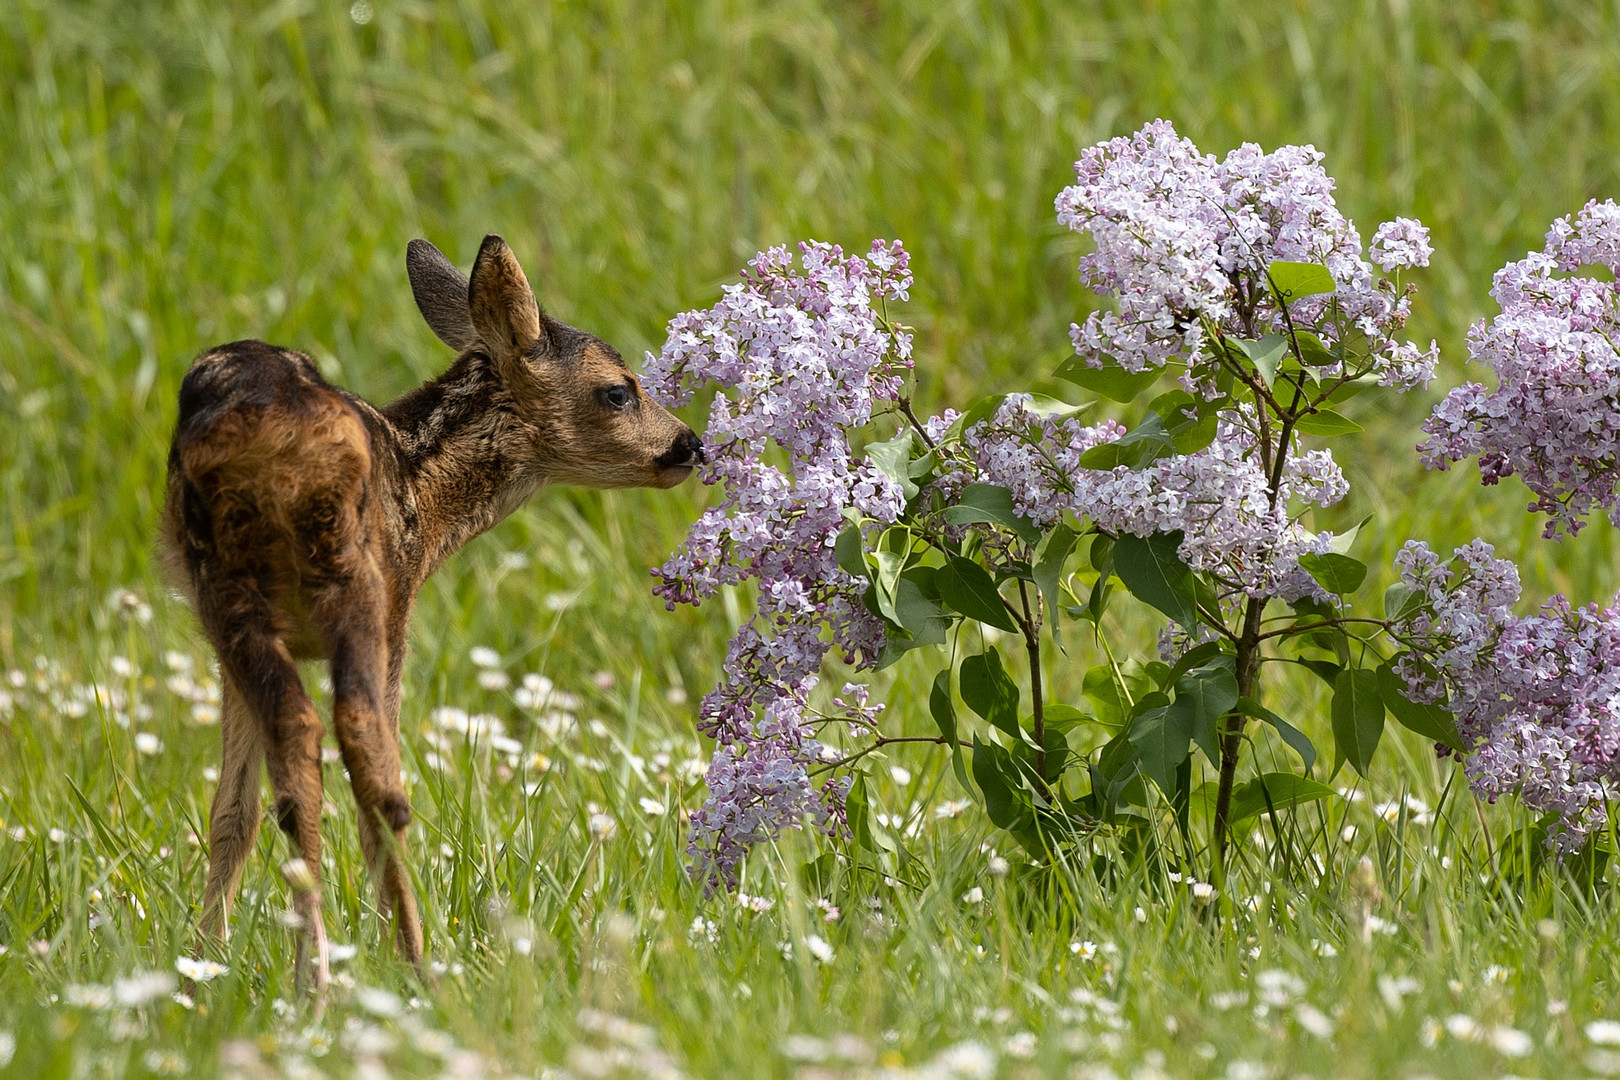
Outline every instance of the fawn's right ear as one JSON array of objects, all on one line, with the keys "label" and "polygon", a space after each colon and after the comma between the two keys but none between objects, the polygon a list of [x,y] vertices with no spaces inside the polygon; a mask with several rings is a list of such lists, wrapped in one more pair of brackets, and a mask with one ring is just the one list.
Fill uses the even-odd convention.
[{"label": "fawn's right ear", "polygon": [[460,352],[478,338],[469,314],[469,282],[430,241],[419,238],[410,241],[407,248],[407,270],[414,298],[421,313],[430,328],[441,341]]},{"label": "fawn's right ear", "polygon": [[468,295],[468,303],[472,325],[485,346],[499,359],[527,355],[541,339],[544,332],[539,307],[523,271],[512,251],[500,236],[491,233],[485,237],[474,265]]}]

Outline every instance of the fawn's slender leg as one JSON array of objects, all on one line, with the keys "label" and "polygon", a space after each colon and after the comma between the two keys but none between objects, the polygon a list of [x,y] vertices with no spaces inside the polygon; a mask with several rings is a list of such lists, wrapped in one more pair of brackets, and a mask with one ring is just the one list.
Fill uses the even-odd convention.
[{"label": "fawn's slender leg", "polygon": [[349,577],[328,611],[327,631],[333,646],[334,725],[356,800],[362,852],[379,889],[379,913],[396,920],[396,940],[402,958],[419,967],[424,941],[405,859],[406,841],[411,812],[402,781],[396,714],[398,695],[387,627],[387,597],[383,576],[369,563]]},{"label": "fawn's slender leg", "polygon": [[209,861],[200,931],[206,936],[223,941],[242,870],[257,838],[262,813],[259,786],[263,757],[259,725],[229,677],[223,679],[221,728],[223,749],[222,763],[211,813],[209,840]]},{"label": "fawn's slender leg", "polygon": [[329,979],[328,947],[319,899],[320,851],[319,821],[323,803],[319,753],[323,726],[301,682],[291,656],[282,640],[274,633],[271,608],[255,586],[228,587],[222,583],[207,591],[199,590],[200,614],[217,650],[225,678],[236,686],[258,726],[275,800],[275,817],[317,884],[312,888],[295,890],[295,908],[302,921],[298,950],[297,978],[301,986],[309,960],[313,959],[316,990],[324,991]]}]

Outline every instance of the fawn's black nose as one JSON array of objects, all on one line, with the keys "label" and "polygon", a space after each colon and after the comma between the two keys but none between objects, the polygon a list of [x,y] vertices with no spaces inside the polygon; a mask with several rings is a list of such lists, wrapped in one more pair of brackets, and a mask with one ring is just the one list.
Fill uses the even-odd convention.
[{"label": "fawn's black nose", "polygon": [[691,430],[687,429],[675,439],[669,450],[658,458],[656,463],[660,468],[691,467],[705,463],[707,459],[701,439]]}]

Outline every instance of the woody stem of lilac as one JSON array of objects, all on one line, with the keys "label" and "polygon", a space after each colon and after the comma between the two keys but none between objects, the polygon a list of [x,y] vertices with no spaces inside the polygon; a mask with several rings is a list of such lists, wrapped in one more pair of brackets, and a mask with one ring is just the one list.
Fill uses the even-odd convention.
[{"label": "woody stem of lilac", "polygon": [[1046,757],[1043,706],[1043,691],[1041,670],[1038,620],[1031,610],[1026,584],[1021,578],[1018,583],[1023,612],[1022,626],[1031,673],[1032,733],[1036,745],[1035,756],[1036,768],[1041,788],[1045,791],[1046,779]]},{"label": "woody stem of lilac", "polygon": [[[1223,718],[1220,745],[1219,777],[1213,824],[1217,872],[1224,878],[1225,856],[1230,837],[1229,819],[1236,771],[1241,751],[1245,717],[1234,710]],[[1242,630],[1237,639],[1235,673],[1240,698],[1251,697],[1258,673],[1260,657],[1260,626],[1265,603],[1264,599],[1250,598],[1247,604]]]}]

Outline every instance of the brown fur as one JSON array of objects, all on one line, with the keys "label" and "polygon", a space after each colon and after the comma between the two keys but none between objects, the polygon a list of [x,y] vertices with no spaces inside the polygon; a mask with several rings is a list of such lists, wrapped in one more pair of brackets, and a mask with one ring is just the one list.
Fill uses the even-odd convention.
[{"label": "brown fur", "polygon": [[[394,918],[400,953],[419,964],[423,933],[403,860],[411,809],[401,781],[398,741],[400,684],[411,605],[423,581],[456,549],[503,518],[544,484],[670,487],[686,478],[703,453],[692,431],[650,400],[611,346],[542,313],[514,256],[499,236],[486,237],[469,283],[427,241],[412,241],[408,263],[419,308],[437,335],[463,350],[446,373],[380,409],[325,381],[305,355],[251,340],[222,346],[199,357],[182,383],[162,527],[165,554],[219,656],[223,686],[223,762],[210,823],[210,860],[201,921],[205,933],[222,937],[241,872],[259,829],[259,763],[268,766],[276,819],[312,873],[320,874],[321,722],[299,679],[297,660],[328,661],[334,694],[333,725],[357,804],[363,854],[380,883],[380,910]],[[305,890],[296,900],[304,923],[300,960],[314,947],[316,985],[326,982],[325,943],[317,891]]]}]

